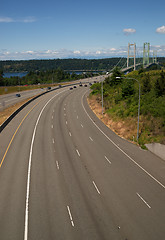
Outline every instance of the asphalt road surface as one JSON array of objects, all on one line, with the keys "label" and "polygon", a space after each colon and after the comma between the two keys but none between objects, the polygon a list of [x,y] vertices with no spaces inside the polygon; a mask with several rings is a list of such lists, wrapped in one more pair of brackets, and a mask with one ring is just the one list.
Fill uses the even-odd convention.
[{"label": "asphalt road surface", "polygon": [[[37,89],[29,90],[13,93],[8,94],[0,95],[0,111],[2,111],[6,108],[11,106],[22,101],[35,96],[44,92],[48,91],[48,89],[46,88],[41,88]],[[91,82],[100,80],[104,80],[106,76],[107,75],[103,75],[101,76],[90,78],[83,79],[72,82],[67,82],[64,84],[79,84],[80,82],[85,83],[91,81]],[[57,86],[50,88],[53,89],[58,88],[58,86]],[[17,94],[21,94],[20,95],[18,98]],[[19,90],[19,86],[18,89]]]},{"label": "asphalt road surface", "polygon": [[67,87],[49,93],[35,100],[19,113],[0,134],[0,240],[114,240],[165,240],[165,162],[148,151],[143,150],[119,137],[106,127],[93,113],[89,108],[86,99],[90,88],[80,87],[71,90]]}]

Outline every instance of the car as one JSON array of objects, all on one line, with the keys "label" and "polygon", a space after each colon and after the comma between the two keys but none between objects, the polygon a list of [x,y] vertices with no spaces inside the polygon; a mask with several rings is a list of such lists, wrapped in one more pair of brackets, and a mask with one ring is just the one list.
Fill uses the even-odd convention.
[{"label": "car", "polygon": [[47,87],[47,90],[51,90],[51,87]]},{"label": "car", "polygon": [[63,87],[61,86],[63,85],[59,85],[59,88]]},{"label": "car", "polygon": [[77,88],[75,85],[74,88]]},{"label": "car", "polygon": [[93,82],[96,83],[96,81]]},{"label": "car", "polygon": [[82,87],[82,84],[80,82],[79,86]]},{"label": "car", "polygon": [[74,88],[70,87],[70,91],[71,90]]},{"label": "car", "polygon": [[16,96],[17,97],[21,97],[21,94],[17,93]]},{"label": "car", "polygon": [[87,87],[87,84],[85,84],[84,87]]}]

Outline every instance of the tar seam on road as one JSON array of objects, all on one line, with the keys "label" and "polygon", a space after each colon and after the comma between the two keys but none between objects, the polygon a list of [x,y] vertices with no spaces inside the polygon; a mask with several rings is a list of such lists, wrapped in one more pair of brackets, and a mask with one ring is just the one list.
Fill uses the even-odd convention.
[{"label": "tar seam on road", "polygon": [[85,92],[81,99],[81,103],[84,110],[87,115],[92,122],[99,131],[119,150],[126,156],[137,166],[143,171],[151,178],[155,181],[162,187],[165,189],[165,186],[158,180],[148,172],[139,164],[132,158],[123,150],[112,140],[102,131],[92,119],[87,112],[84,106],[83,101],[84,100],[82,100],[85,95],[89,90]]}]

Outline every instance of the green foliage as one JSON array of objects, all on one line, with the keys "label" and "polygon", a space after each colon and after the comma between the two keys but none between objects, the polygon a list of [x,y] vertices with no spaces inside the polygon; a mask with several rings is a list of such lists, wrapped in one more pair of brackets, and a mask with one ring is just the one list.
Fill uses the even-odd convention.
[{"label": "green foliage", "polygon": [[59,82],[77,80],[85,77],[89,77],[87,73],[86,76],[80,74],[80,75],[77,74],[73,72],[72,74],[69,73],[59,68],[55,70],[43,71],[37,71],[33,72],[31,71],[25,76],[21,78],[17,76],[8,78],[3,78],[2,76],[2,81],[0,76],[0,86],[8,86],[25,85],[41,84],[50,83],[55,83]]},{"label": "green foliage", "polygon": [[151,82],[149,72],[148,75],[147,73],[143,79],[142,86],[142,88],[141,89],[143,94],[144,94],[151,91]]},{"label": "green foliage", "polygon": [[4,86],[3,71],[4,70],[0,70],[0,86]]},{"label": "green foliage", "polygon": [[113,71],[112,75],[109,80],[109,82],[110,86],[114,86],[118,85],[123,81],[122,78],[121,78],[123,74],[122,73],[121,71],[117,66]]},{"label": "green foliage", "polygon": [[165,95],[165,75],[164,71],[161,71],[160,76],[156,81],[154,87],[155,93],[157,97],[164,95]]},{"label": "green foliage", "polygon": [[93,90],[91,94],[94,95],[102,94],[101,93],[101,84],[100,83],[96,83],[92,85],[91,88]]},{"label": "green foliage", "polygon": [[128,97],[133,95],[135,90],[134,88],[134,84],[133,80],[123,79],[122,86],[121,85],[122,93],[122,97],[123,99],[128,98]]},{"label": "green foliage", "polygon": [[[87,71],[92,70],[109,71],[119,62],[120,58],[106,58],[104,59],[62,59],[36,60],[14,61],[10,60],[4,61],[0,61],[0,69],[3,69],[4,72],[15,72],[15,71],[20,72],[29,71],[27,72],[34,71],[45,71],[52,70],[60,68],[60,69],[68,71],[71,70],[73,71],[78,70]],[[123,66],[126,61],[126,58],[122,58],[120,62],[119,67]]]},{"label": "green foliage", "polygon": [[[127,119],[132,118],[137,122],[138,108],[139,90],[139,86],[137,82],[128,78],[133,78],[139,81],[141,86],[140,119],[144,119],[140,123],[141,127],[140,128],[139,144],[144,147],[144,143],[154,142],[152,141],[158,142],[165,143],[165,71],[154,70],[147,72],[142,71],[139,73],[138,71],[134,71],[126,75],[124,80],[123,78],[121,82],[116,83],[115,78],[109,77],[105,80],[104,87],[104,106],[107,113],[114,119],[127,121]],[[101,85],[93,85],[94,94],[100,94],[101,90],[100,89]],[[116,75],[116,69],[115,72]]]}]

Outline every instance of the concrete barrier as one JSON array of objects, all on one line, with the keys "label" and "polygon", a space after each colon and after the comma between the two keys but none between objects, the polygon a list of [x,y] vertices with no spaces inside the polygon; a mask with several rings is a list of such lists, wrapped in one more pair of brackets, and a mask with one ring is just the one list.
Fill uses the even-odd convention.
[{"label": "concrete barrier", "polygon": [[164,160],[165,160],[165,145],[158,143],[153,143],[151,144],[145,144],[145,145],[149,151],[150,151]]}]

